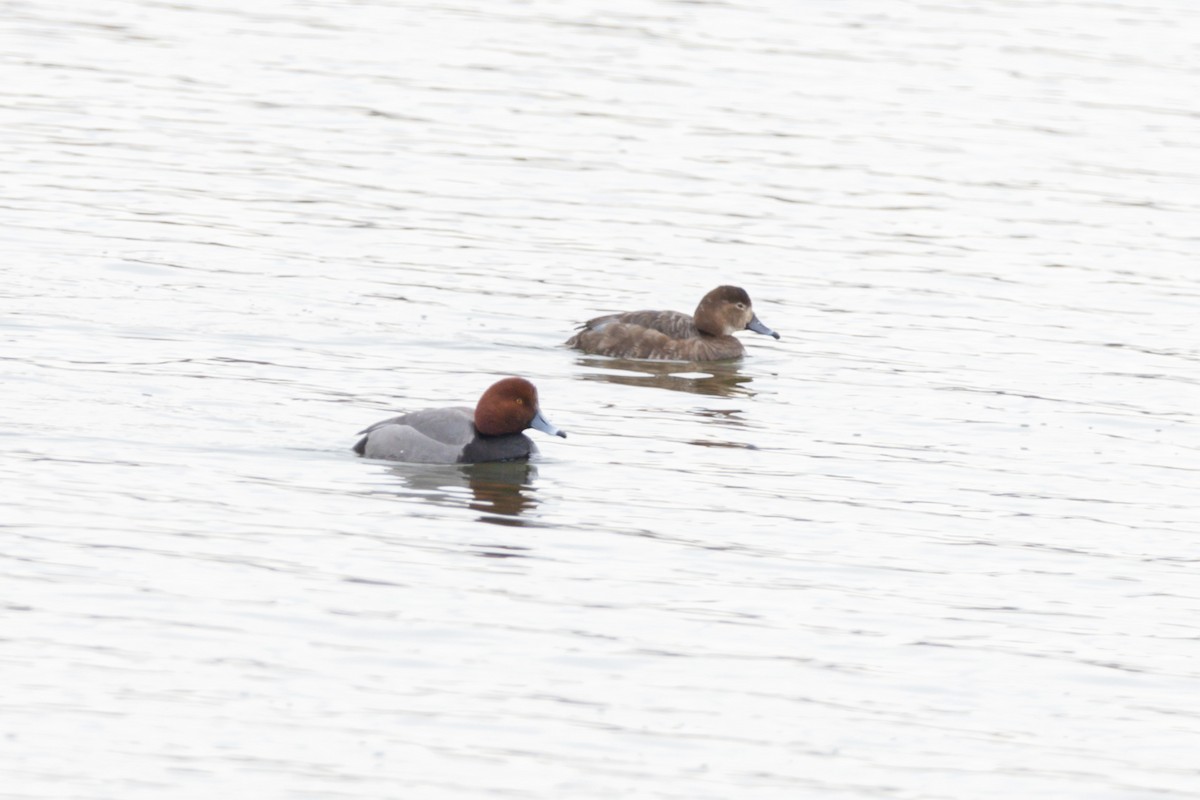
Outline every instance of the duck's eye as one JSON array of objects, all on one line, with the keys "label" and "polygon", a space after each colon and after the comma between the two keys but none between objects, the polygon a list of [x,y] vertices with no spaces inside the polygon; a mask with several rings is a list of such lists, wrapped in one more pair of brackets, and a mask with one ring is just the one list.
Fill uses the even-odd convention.
[{"label": "duck's eye", "polygon": [[520,397],[519,397],[517,398],[516,399],[516,403],[520,405],[524,405],[524,399]]},{"label": "duck's eye", "polygon": [[742,302],[738,302],[736,305],[738,309],[743,310],[747,308],[746,304]]}]

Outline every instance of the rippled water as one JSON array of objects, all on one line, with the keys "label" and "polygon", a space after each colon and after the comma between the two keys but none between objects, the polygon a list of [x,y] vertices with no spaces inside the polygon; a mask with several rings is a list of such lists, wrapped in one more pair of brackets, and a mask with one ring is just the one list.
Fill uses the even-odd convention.
[{"label": "rippled water", "polygon": [[[1200,465],[1197,231],[1200,181],[1200,11],[1190,2],[787,3],[514,1],[490,4],[31,2],[5,4],[1,117],[0,474],[5,496],[0,553],[0,795],[16,798],[265,797],[610,797],[1184,798],[1200,793],[1197,544]],[[358,429],[400,409],[468,402],[499,374],[529,376],[566,441],[539,435],[535,463],[440,467],[362,461],[348,451]],[[722,365],[652,364],[584,356],[560,346],[578,322],[607,311],[657,307],[688,311],[709,287],[742,284],[781,342],[746,334],[747,359]]]}]

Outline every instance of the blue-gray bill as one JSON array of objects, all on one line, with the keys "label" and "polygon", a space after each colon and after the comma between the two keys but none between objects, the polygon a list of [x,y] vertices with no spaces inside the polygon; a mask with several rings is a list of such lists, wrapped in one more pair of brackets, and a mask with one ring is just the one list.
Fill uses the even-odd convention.
[{"label": "blue-gray bill", "polygon": [[566,438],[566,433],[553,425],[543,416],[539,410],[530,423],[530,427],[537,429],[548,434]]},{"label": "blue-gray bill", "polygon": [[747,329],[757,333],[771,336],[778,340],[781,338],[780,335],[762,323],[755,314],[746,326]]}]

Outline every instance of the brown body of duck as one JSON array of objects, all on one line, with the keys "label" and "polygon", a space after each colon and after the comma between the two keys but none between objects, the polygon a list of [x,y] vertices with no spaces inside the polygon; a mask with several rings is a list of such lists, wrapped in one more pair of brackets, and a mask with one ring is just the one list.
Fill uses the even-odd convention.
[{"label": "brown body of duck", "polygon": [[694,361],[708,361],[738,358],[744,355],[744,345],[732,335],[737,331],[749,330],[779,339],[779,335],[758,320],[747,292],[739,286],[720,286],[706,294],[692,315],[667,310],[646,310],[605,315],[588,320],[565,344],[591,354],[628,358]]}]

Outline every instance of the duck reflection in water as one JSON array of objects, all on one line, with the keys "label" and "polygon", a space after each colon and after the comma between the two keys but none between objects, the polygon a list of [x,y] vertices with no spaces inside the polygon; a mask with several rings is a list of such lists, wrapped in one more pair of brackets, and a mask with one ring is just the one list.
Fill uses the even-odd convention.
[{"label": "duck reflection in water", "polygon": [[582,357],[575,360],[578,365],[602,370],[581,373],[582,380],[599,381],[632,386],[649,387],[720,397],[752,397],[756,393],[747,387],[753,378],[741,372],[737,362],[672,362],[600,357]]},{"label": "duck reflection in water", "polygon": [[478,521],[494,524],[520,526],[531,524],[521,517],[534,510],[538,504],[534,482],[537,476],[537,468],[528,461],[486,462],[462,465],[434,465],[396,464],[387,468],[387,472],[402,482],[402,489],[396,493],[405,499],[419,499],[442,507],[466,507],[482,513]]}]

